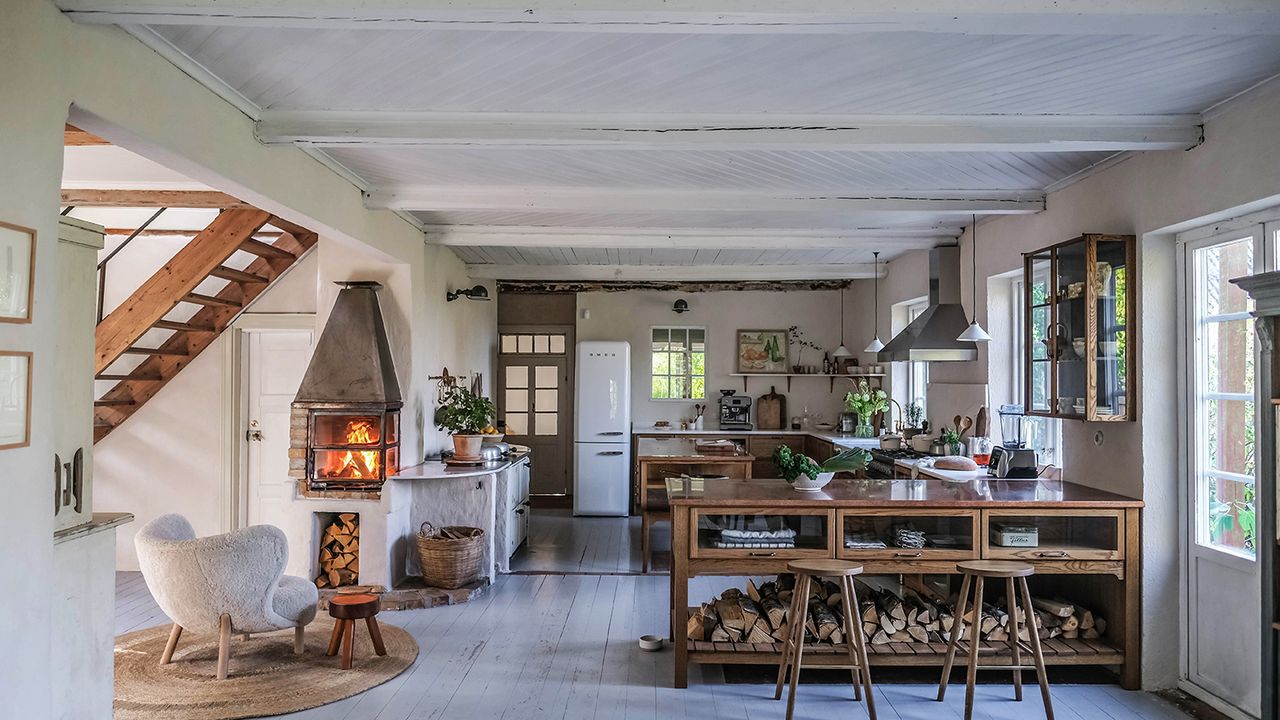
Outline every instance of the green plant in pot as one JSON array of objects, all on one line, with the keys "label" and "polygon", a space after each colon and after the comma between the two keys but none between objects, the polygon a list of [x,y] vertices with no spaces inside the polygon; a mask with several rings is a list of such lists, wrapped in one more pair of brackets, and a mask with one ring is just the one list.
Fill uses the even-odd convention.
[{"label": "green plant in pot", "polygon": [[956,429],[944,428],[939,436],[942,442],[947,448],[948,455],[964,455],[964,446],[961,441],[959,433]]},{"label": "green plant in pot", "polygon": [[483,430],[490,425],[496,414],[496,408],[488,398],[478,395],[463,387],[453,387],[447,393],[435,416],[436,426],[451,433],[457,458],[476,458],[480,456],[480,450],[483,440]]},{"label": "green plant in pot", "polygon": [[870,438],[875,436],[875,430],[871,423],[872,415],[889,409],[889,402],[887,394],[881,389],[872,389],[866,379],[856,382],[854,389],[846,394],[844,401],[846,411],[857,415],[858,421],[854,433],[855,437]]},{"label": "green plant in pot", "polygon": [[908,439],[919,433],[924,432],[924,408],[919,402],[911,402],[904,407],[905,425],[903,429],[904,438]]},{"label": "green plant in pot", "polygon": [[867,450],[858,448],[842,451],[820,464],[805,454],[793,452],[789,447],[782,445],[774,451],[773,460],[781,475],[798,492],[816,492],[828,484],[836,472],[862,472],[867,466],[871,456]]}]

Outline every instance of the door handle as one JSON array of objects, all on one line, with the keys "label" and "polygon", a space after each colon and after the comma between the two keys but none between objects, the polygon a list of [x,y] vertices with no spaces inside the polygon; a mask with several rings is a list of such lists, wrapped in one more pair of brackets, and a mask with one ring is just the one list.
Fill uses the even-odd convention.
[{"label": "door handle", "polygon": [[250,430],[246,432],[246,440],[249,441],[259,441],[259,442],[263,440],[263,435],[261,431],[257,430]]},{"label": "door handle", "polygon": [[623,451],[602,451],[598,453],[598,455],[611,456],[618,456],[623,455]]}]

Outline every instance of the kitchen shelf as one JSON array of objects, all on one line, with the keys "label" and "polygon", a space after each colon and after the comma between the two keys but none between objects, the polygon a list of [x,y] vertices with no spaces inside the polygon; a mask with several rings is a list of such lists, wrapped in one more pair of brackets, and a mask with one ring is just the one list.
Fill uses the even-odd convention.
[{"label": "kitchen shelf", "polygon": [[883,378],[888,375],[884,373],[871,374],[867,373],[854,375],[845,373],[730,373],[730,377],[741,377],[743,381],[743,393],[747,392],[748,378],[786,378],[788,393],[791,389],[791,378],[829,378],[829,392],[834,392],[834,383],[836,378],[845,378],[853,382],[861,378]]}]

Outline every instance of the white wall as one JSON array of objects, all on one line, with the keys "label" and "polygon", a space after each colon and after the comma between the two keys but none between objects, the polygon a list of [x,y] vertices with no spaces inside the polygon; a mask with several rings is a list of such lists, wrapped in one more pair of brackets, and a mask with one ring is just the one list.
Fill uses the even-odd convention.
[{"label": "white wall", "polygon": [[[1067,479],[1143,499],[1143,663],[1145,687],[1171,687],[1177,679],[1179,656],[1178,635],[1168,627],[1168,618],[1179,617],[1178,554],[1180,531],[1178,500],[1182,488],[1177,469],[1176,298],[1174,231],[1280,204],[1280,83],[1273,82],[1239,101],[1205,125],[1206,143],[1189,151],[1140,154],[1048,196],[1046,211],[1035,215],[1000,217],[980,223],[978,316],[986,328],[997,331],[1002,322],[992,316],[1002,305],[987,298],[987,277],[1021,268],[1021,254],[1089,232],[1131,234],[1139,237],[1138,381],[1141,404],[1139,421],[1131,423],[1063,422]],[[917,252],[892,261],[882,289],[891,303],[927,293],[927,253]],[[978,363],[934,363],[930,379],[947,382],[985,382],[988,376],[988,349],[980,346]],[[969,268],[972,238],[968,231],[962,239],[962,267]],[[969,273],[962,272],[962,294],[969,307]],[[1101,448],[1092,442],[1096,430],[1105,433]],[[882,298],[881,317],[888,312]]]},{"label": "white wall", "polygon": [[[838,380],[833,393],[828,378],[795,378],[789,392],[784,378],[753,378],[744,394],[740,377],[729,377],[735,371],[736,333],[738,329],[785,329],[796,324],[806,337],[830,351],[840,343],[840,294],[839,290],[778,292],[742,291],[687,293],[656,291],[595,292],[577,294],[579,316],[576,324],[577,340],[628,340],[633,350],[632,406],[633,422],[637,427],[651,426],[657,420],[668,420],[677,425],[681,418],[692,418],[694,401],[652,401],[649,368],[650,327],[658,326],[699,326],[707,328],[707,386],[708,422],[718,421],[717,399],[721,388],[731,388],[754,399],[769,392],[771,385],[787,397],[787,413],[800,416],[807,405],[811,415],[822,413],[828,422],[836,422],[849,381]],[[821,365],[822,352],[806,348],[799,359],[804,365]],[[670,309],[677,298],[688,300],[691,311],[678,315]],[[796,363],[797,347],[790,348],[791,362]],[[582,319],[582,310],[590,311],[590,319]],[[848,334],[845,338],[852,347],[856,341]],[[867,311],[858,307],[847,312]]]}]

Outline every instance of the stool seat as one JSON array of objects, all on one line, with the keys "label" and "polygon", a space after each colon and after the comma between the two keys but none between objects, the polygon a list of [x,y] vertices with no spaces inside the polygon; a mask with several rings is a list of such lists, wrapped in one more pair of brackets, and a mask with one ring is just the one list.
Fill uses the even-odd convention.
[{"label": "stool seat", "polygon": [[828,559],[791,560],[787,566],[788,571],[797,574],[803,574],[821,577],[850,577],[862,574],[864,569],[860,564],[844,561]]},{"label": "stool seat", "polygon": [[983,560],[976,560],[957,563],[957,570],[963,574],[986,577],[999,578],[1008,578],[1027,577],[1033,575],[1035,571],[1034,566],[1028,563],[1017,561]]}]

